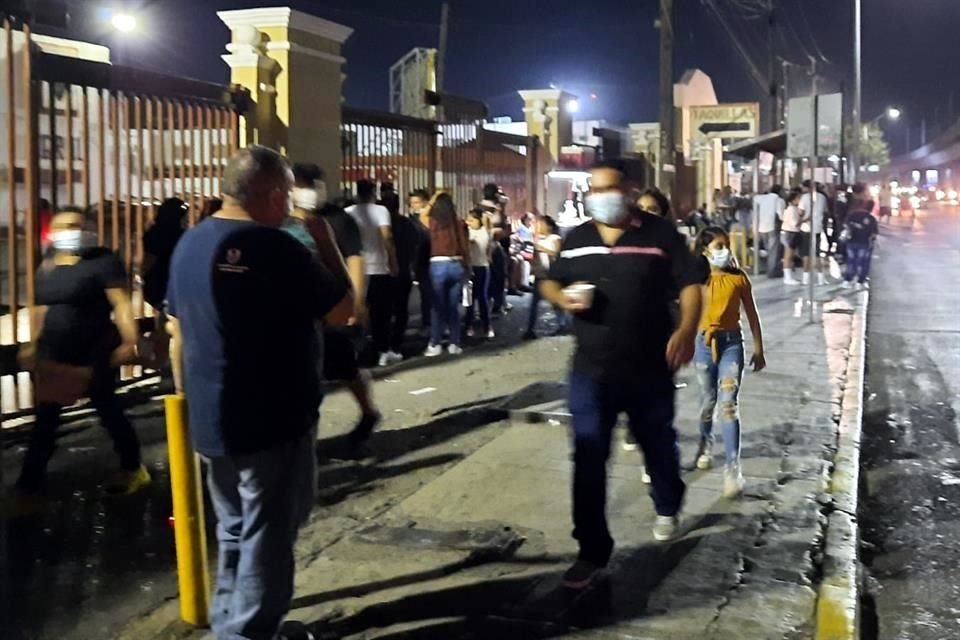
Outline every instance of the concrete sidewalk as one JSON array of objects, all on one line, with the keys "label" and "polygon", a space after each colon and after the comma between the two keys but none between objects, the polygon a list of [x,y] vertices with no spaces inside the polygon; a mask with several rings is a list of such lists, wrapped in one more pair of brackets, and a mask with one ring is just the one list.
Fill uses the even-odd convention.
[{"label": "concrete sidewalk", "polygon": [[[831,471],[854,311],[859,299],[854,294],[835,302],[827,322],[807,323],[800,291],[762,277],[756,285],[767,348],[768,370],[746,375],[742,395],[744,471],[749,483],[745,497],[732,503],[721,498],[721,471],[689,472],[684,538],[665,546],[652,541],[653,508],[641,480],[642,456],[620,449],[621,429],[611,463],[608,511],[617,545],[609,582],[574,599],[560,588],[560,576],[577,554],[570,533],[570,447],[562,421],[500,423],[484,430],[484,441],[474,448],[442,435],[404,452],[412,428],[420,439],[433,437],[420,420],[392,422],[373,447],[392,469],[378,471],[392,496],[359,494],[348,499],[355,508],[335,515],[325,511],[323,496],[336,489],[336,464],[321,477],[321,505],[300,543],[296,601],[290,617],[308,623],[318,637],[371,638],[540,638],[749,639],[813,637]],[[461,411],[437,419],[435,429],[465,435],[490,419],[488,410],[468,407],[530,383],[564,379],[571,339],[551,339],[436,366],[436,387],[455,385],[466,391]],[[123,638],[194,637],[173,623],[177,609],[173,603],[132,624]],[[697,443],[697,390],[693,383],[678,391],[678,423],[685,462],[691,462]],[[437,407],[424,387],[391,394],[392,410],[422,418]],[[443,469],[429,478],[404,475],[434,457]],[[482,389],[471,386],[475,374],[490,367],[502,367],[503,378],[483,376]],[[819,288],[825,302],[839,293],[838,289]],[[401,374],[380,384],[407,385]],[[354,462],[345,462],[341,473],[358,473]]]}]

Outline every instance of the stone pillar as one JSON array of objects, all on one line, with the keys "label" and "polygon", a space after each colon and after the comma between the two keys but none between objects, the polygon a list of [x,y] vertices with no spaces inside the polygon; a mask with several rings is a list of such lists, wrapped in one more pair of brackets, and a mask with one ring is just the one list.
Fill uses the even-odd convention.
[{"label": "stone pillar", "polygon": [[559,160],[561,148],[570,145],[573,139],[572,131],[573,115],[567,106],[571,100],[575,100],[575,96],[558,89],[547,89],[545,90],[524,90],[519,93],[524,102],[524,112],[529,134],[537,136],[556,164]]},{"label": "stone pillar", "polygon": [[285,7],[277,7],[218,12],[218,16],[230,28],[232,36],[224,59],[231,69],[231,81],[247,88],[257,97],[256,128],[258,142],[275,147],[295,162],[316,162],[326,171],[328,193],[338,193],[340,180],[343,67],[346,61],[341,55],[341,47],[353,32],[351,28]]}]

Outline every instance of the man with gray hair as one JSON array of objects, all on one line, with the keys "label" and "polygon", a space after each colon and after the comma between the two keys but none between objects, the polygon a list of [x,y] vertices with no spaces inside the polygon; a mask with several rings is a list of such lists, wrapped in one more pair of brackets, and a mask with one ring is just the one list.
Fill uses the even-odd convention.
[{"label": "man with gray hair", "polygon": [[288,610],[293,591],[295,538],[312,505],[315,480],[314,443],[321,389],[316,362],[319,347],[314,323],[318,318],[334,324],[347,322],[354,308],[348,282],[334,274],[280,227],[288,213],[292,175],[286,162],[276,151],[255,145],[236,154],[224,169],[222,209],[183,235],[173,255],[167,298],[172,340],[171,353],[177,392],[186,394],[192,442],[207,465],[207,482],[217,519],[219,551],[217,583],[211,609],[211,625],[217,640],[274,639]]}]

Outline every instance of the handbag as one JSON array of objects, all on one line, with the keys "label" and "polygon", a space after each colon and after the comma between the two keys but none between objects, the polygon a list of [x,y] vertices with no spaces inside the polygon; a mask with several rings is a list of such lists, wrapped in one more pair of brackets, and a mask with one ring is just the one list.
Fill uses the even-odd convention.
[{"label": "handbag", "polygon": [[57,362],[47,359],[37,359],[34,370],[34,380],[36,399],[37,404],[56,404],[62,406],[68,406],[72,405],[85,396],[90,386],[93,374],[93,367],[88,367],[71,365]]}]

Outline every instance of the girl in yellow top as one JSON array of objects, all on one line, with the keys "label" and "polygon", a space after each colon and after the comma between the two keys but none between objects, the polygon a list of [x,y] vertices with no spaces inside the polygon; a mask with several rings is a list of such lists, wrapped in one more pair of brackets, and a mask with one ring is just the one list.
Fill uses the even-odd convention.
[{"label": "girl in yellow top", "polygon": [[754,351],[750,362],[755,372],[765,368],[765,364],[761,325],[752,291],[752,285],[745,272],[738,267],[730,251],[730,240],[726,230],[711,226],[698,235],[696,249],[710,263],[711,273],[704,287],[703,311],[698,333],[694,363],[701,391],[701,442],[696,464],[699,469],[708,469],[712,466],[713,430],[715,413],[722,430],[726,459],[723,494],[730,500],[741,494],[744,486],[740,460],[740,427],[739,394],[745,360],[745,353],[740,322],[741,306],[745,311],[754,341]]}]

